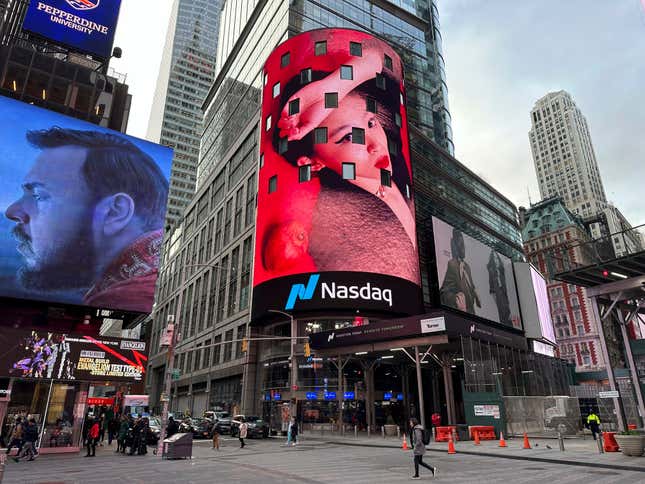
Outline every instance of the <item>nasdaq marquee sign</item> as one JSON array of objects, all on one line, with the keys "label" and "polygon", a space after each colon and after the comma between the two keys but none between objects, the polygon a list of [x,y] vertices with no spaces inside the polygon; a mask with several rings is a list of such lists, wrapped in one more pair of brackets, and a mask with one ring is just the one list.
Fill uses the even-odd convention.
[{"label": "nasdaq marquee sign", "polygon": [[32,0],[28,8],[23,25],[25,30],[52,41],[71,48],[103,58],[110,58],[121,0]]}]

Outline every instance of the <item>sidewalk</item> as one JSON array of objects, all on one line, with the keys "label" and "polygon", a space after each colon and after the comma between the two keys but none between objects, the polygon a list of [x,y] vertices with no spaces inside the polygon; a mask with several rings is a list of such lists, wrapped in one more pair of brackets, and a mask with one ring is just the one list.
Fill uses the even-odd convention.
[{"label": "sidewalk", "polygon": [[[507,448],[500,448],[498,441],[482,441],[480,445],[475,445],[473,441],[456,442],[455,446],[457,454],[451,457],[458,459],[460,454],[483,456],[580,466],[645,472],[645,457],[631,457],[625,456],[620,452],[599,454],[596,441],[589,439],[585,440],[576,438],[564,439],[565,452],[560,452],[557,439],[530,439],[531,449],[523,449],[523,440],[517,438],[507,439]],[[389,437],[385,439],[381,436],[373,436],[369,438],[363,434],[355,438],[353,434],[342,436],[327,433],[323,435],[313,432],[308,432],[300,436],[302,442],[312,441],[340,445],[400,449],[402,445],[401,440]],[[447,453],[448,443],[432,441],[426,448],[431,452]]]}]

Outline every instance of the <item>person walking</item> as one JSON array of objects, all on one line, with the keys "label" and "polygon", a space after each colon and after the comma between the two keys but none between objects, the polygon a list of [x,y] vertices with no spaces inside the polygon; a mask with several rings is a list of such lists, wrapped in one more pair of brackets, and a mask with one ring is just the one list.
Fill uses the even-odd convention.
[{"label": "person walking", "polygon": [[87,453],[85,457],[95,457],[96,447],[100,430],[99,421],[95,420],[92,418],[89,423],[88,427],[89,427],[87,438]]},{"label": "person walking", "polygon": [[239,429],[239,434],[240,448],[244,448],[245,444],[244,440],[247,436],[248,430],[248,424],[247,424],[245,419],[243,418],[242,417]]},{"label": "person walking", "polygon": [[14,425],[10,434],[10,441],[5,454],[9,455],[13,446],[17,447],[17,451],[16,455],[19,455],[23,445],[23,438],[24,428],[21,417],[17,417]]},{"label": "person walking", "polygon": [[29,456],[29,461],[33,461],[37,456],[38,453],[36,447],[36,443],[38,439],[38,425],[33,417],[28,420],[23,431],[23,439],[24,441],[22,449],[14,459],[15,463],[26,457]]},{"label": "person walking", "polygon": [[117,437],[117,447],[116,452],[125,453],[126,449],[126,440],[128,432],[130,427],[128,419],[125,415],[122,415]]},{"label": "person walking", "polygon": [[298,425],[295,417],[292,417],[292,418],[289,424],[289,430],[288,428],[289,438],[289,442],[290,440],[293,446],[297,445],[298,429]]},{"label": "person walking", "polygon": [[597,414],[591,410],[587,418],[587,423],[592,433],[594,441],[597,439],[597,434],[600,433],[600,420]]},{"label": "person walking", "polygon": [[412,418],[409,422],[410,430],[411,428],[410,438],[413,451],[414,473],[411,479],[420,479],[419,472],[419,466],[423,466],[432,472],[433,476],[436,476],[437,471],[436,467],[431,466],[423,462],[423,455],[425,454],[426,450],[425,446],[429,439],[424,439],[426,431],[419,423],[416,418]]},{"label": "person walking", "polygon": [[171,415],[168,419],[168,423],[166,431],[166,438],[170,438],[171,437],[177,433],[179,429],[179,427],[177,423]]},{"label": "person walking", "polygon": [[219,451],[220,449],[220,436],[217,424],[214,424],[212,428],[212,437],[213,447],[212,445],[213,450],[215,450]]}]

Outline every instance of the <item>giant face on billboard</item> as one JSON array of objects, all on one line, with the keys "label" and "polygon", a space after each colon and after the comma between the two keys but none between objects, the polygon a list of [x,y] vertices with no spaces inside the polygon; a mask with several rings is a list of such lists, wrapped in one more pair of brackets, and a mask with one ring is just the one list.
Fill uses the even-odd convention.
[{"label": "giant face on billboard", "polygon": [[397,54],[385,43],[361,32],[341,29],[321,29],[299,35],[280,45],[265,63],[262,110],[260,167],[254,275],[254,318],[271,309],[298,311],[365,310],[412,314],[420,310],[420,282],[402,63]]},{"label": "giant face on billboard", "polygon": [[110,57],[120,8],[121,0],[31,0],[22,26],[25,30],[65,46],[106,59]]},{"label": "giant face on billboard", "polygon": [[172,153],[170,149],[4,97],[0,97],[0,110],[3,128],[0,132],[0,288],[0,296],[84,305],[101,308],[150,313],[153,301],[163,231]]},{"label": "giant face on billboard", "polygon": [[512,263],[510,259],[437,218],[433,216],[433,224],[436,260],[440,290],[440,298],[443,305],[505,325],[521,329],[521,319]]}]

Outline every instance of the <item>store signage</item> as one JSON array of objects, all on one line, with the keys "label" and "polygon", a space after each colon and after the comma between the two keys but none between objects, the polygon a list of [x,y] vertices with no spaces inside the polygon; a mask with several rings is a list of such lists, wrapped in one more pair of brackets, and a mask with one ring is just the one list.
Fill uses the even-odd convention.
[{"label": "store signage", "polygon": [[422,319],[420,322],[421,326],[421,333],[430,333],[441,332],[446,330],[445,317],[437,317],[435,318]]},{"label": "store signage", "polygon": [[279,393],[274,393],[273,396],[273,400],[276,401],[280,401],[281,399],[281,394]]},{"label": "store signage", "polygon": [[384,393],[384,400],[392,400],[393,394],[391,392],[388,392]]},{"label": "store signage", "polygon": [[143,378],[147,357],[145,353],[145,342],[135,340],[136,347],[144,350],[121,349],[122,339],[83,335],[73,335],[49,332],[45,330],[4,330],[0,335],[0,346],[4,350],[0,355],[0,375],[4,376],[31,379],[46,379],[92,381],[116,380],[121,381],[138,381]]},{"label": "store signage", "polygon": [[313,392],[307,392],[306,395],[306,399],[309,400],[316,400],[317,398],[317,393]]},{"label": "store signage", "polygon": [[93,397],[89,397],[87,400],[87,404],[89,405],[102,406],[112,406],[114,403],[114,398]]},{"label": "store signage", "polygon": [[397,396],[397,401],[403,401],[404,397],[402,393],[398,393]]},{"label": "store signage", "polygon": [[65,46],[87,53],[96,55],[104,59],[110,57],[120,8],[121,0],[32,0],[26,13],[23,28],[28,31]]},{"label": "store signage", "polygon": [[324,399],[327,400],[335,400],[336,398],[336,392],[325,392],[324,395]]},{"label": "store signage", "polygon": [[355,398],[355,392],[351,391],[347,391],[349,392],[344,392],[344,399],[347,400],[354,400]]},{"label": "store signage", "polygon": [[599,397],[600,398],[604,399],[613,398],[620,398],[619,391],[602,391],[598,393]]}]

